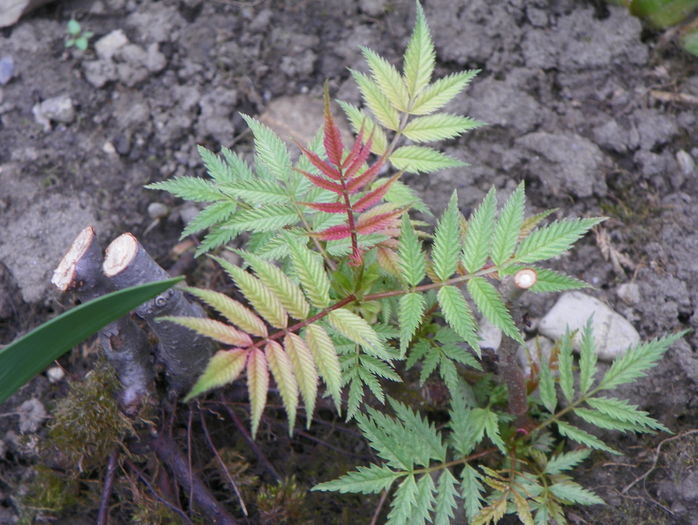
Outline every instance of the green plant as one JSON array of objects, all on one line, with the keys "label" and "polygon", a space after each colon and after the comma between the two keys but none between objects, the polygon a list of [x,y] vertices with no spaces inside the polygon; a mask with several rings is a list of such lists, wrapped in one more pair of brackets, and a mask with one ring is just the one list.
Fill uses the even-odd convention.
[{"label": "green plant", "polygon": [[84,51],[89,47],[89,40],[94,34],[93,32],[84,30],[81,25],[77,20],[71,18],[68,22],[66,28],[66,32],[65,47],[68,48],[74,47],[79,50]]},{"label": "green plant", "polygon": [[[259,121],[244,115],[255,137],[255,169],[225,147],[221,156],[199,148],[210,178],[180,177],[148,186],[208,205],[185,229],[183,236],[209,229],[197,253],[220,248],[242,233],[249,235],[245,249],[234,250],[245,263],[241,266],[213,256],[235,283],[247,304],[214,290],[191,287],[184,289],[219,312],[220,319],[165,316],[162,320],[180,324],[228,346],[216,353],[185,400],[238,379],[246,370],[253,434],[258,430],[272,374],[293,432],[300,397],[308,426],[313,416],[320,377],[340,410],[346,393],[346,418],[354,419],[382,461],[317,486],[316,490],[368,493],[387,491],[395,486],[388,523],[450,523],[461,497],[469,523],[485,525],[514,512],[525,523],[566,523],[562,505],[600,503],[602,499],[574,482],[567,473],[595,450],[616,452],[597,438],[562,418],[572,414],[603,429],[643,432],[666,429],[638,408],[600,393],[641,377],[682,333],[630,348],[599,381],[591,325],[584,330],[577,374],[570,333],[527,381],[515,359],[516,346],[524,341],[517,323],[516,299],[525,291],[545,293],[586,287],[584,282],[538,265],[563,253],[603,218],[562,219],[543,225],[549,211],[525,219],[525,189],[522,182],[499,209],[494,187],[467,220],[460,212],[455,191],[430,236],[423,223],[409,217],[411,209],[431,215],[425,204],[400,179],[403,173],[427,173],[463,164],[424,144],[451,138],[482,125],[467,117],[438,112],[472,80],[477,71],[457,73],[430,83],[435,63],[434,47],[419,3],[416,24],[405,54],[402,73],[372,50],[362,49],[371,74],[352,71],[368,110],[340,102],[358,137],[346,149],[330,109],[329,90],[325,87],[324,126],[294,166],[283,141]],[[450,411],[440,414],[441,429],[408,405],[385,394],[384,381],[402,382],[409,368],[418,368],[420,385],[435,375],[450,395]],[[472,307],[503,332],[497,378],[481,370],[477,319]],[[566,451],[565,440],[578,444]]]}]

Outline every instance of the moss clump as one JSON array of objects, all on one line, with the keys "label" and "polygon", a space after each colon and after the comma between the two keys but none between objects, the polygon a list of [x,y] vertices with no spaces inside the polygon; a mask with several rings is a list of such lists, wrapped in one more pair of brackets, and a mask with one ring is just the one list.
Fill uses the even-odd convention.
[{"label": "moss clump", "polygon": [[310,525],[314,522],[308,511],[309,509],[304,505],[306,496],[307,490],[299,486],[294,477],[282,480],[278,485],[265,485],[258,492],[256,499],[261,525]]},{"label": "moss clump", "polygon": [[22,515],[20,521],[22,525],[34,523],[37,515],[58,515],[68,508],[78,503],[80,490],[78,479],[67,477],[43,465],[35,467],[35,476],[29,487],[27,494],[22,499]]}]

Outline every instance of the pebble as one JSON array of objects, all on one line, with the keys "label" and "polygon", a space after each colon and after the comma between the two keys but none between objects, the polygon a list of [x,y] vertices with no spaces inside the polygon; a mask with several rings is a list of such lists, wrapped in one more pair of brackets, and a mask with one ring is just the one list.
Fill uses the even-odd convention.
[{"label": "pebble", "polygon": [[165,217],[169,214],[169,209],[166,205],[159,202],[152,202],[148,205],[147,212],[151,219],[159,219]]},{"label": "pebble", "polygon": [[47,414],[44,405],[36,398],[31,398],[20,405],[17,409],[20,418],[19,429],[21,433],[31,433],[36,432],[47,417]]},{"label": "pebble", "polygon": [[64,369],[58,366],[55,366],[48,369],[46,373],[48,380],[52,383],[56,383],[60,381],[64,378],[65,374]]},{"label": "pebble", "polygon": [[50,131],[51,127],[51,121],[68,124],[74,121],[76,114],[75,108],[71,97],[67,95],[60,95],[45,100],[40,103],[35,105],[32,109],[36,122],[42,125],[45,131]]},{"label": "pebble", "polygon": [[638,332],[628,321],[599,300],[581,292],[569,292],[562,295],[554,306],[541,320],[538,326],[540,333],[553,340],[558,340],[569,330],[578,330],[574,343],[575,350],[579,350],[579,343],[581,339],[581,332],[588,319],[592,318],[592,325],[598,358],[602,360],[611,361],[623,355],[628,348],[639,343],[640,339]]},{"label": "pebble", "polygon": [[121,29],[117,29],[100,38],[95,44],[95,52],[100,59],[107,60],[111,60],[115,53],[127,44],[129,43],[128,39]]},{"label": "pebble", "polygon": [[498,349],[502,340],[502,331],[491,323],[484,317],[480,320],[478,333],[479,339],[479,344],[481,348],[488,348],[494,350]]},{"label": "pebble", "polygon": [[634,283],[624,283],[618,286],[617,290],[617,294],[619,298],[629,305],[634,305],[639,303],[641,299],[640,293],[640,289],[638,284],[633,282]]},{"label": "pebble", "polygon": [[689,153],[683,150],[679,150],[676,154],[676,159],[684,175],[688,176],[692,174],[696,167],[696,163]]},{"label": "pebble", "polygon": [[0,58],[0,85],[4,85],[8,83],[12,78],[14,73],[15,65],[13,57],[9,56],[4,56]]}]

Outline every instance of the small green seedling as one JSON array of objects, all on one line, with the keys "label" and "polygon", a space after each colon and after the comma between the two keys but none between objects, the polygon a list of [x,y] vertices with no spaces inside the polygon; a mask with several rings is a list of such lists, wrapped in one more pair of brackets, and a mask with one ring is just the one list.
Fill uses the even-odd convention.
[{"label": "small green seedling", "polygon": [[84,31],[80,23],[75,18],[68,21],[66,29],[66,34],[65,47],[69,48],[73,47],[79,50],[84,51],[89,47],[89,39],[95,34],[90,31]]}]

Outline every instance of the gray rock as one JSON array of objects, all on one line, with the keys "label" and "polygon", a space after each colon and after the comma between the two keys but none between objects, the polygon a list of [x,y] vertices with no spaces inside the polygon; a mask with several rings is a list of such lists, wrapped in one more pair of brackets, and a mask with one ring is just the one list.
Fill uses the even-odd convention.
[{"label": "gray rock", "polygon": [[617,294],[619,298],[629,305],[634,305],[639,303],[641,299],[640,290],[639,285],[633,281],[629,283],[623,283],[618,286],[617,290]]},{"label": "gray rock", "polygon": [[520,84],[516,79],[510,80],[511,76],[503,81],[497,80],[493,77],[489,77],[481,81],[476,82],[468,96],[468,101],[477,101],[468,112],[471,116],[482,120],[488,123],[514,129],[520,134],[531,131],[541,123],[545,112],[535,99],[523,91]]},{"label": "gray rock", "polygon": [[47,417],[47,414],[44,405],[36,398],[32,398],[22,403],[16,410],[19,415],[19,429],[21,433],[31,433],[36,432]]},{"label": "gray rock", "polygon": [[690,154],[683,150],[679,150],[676,154],[676,159],[683,174],[687,176],[692,175],[696,168],[696,164],[694,160]]},{"label": "gray rock", "polygon": [[597,299],[580,292],[567,292],[561,296],[553,307],[540,321],[538,328],[541,333],[552,340],[558,340],[569,330],[578,330],[574,343],[575,349],[579,351],[579,344],[581,337],[581,332],[588,320],[592,318],[592,324],[597,352],[599,359],[611,361],[623,355],[628,348],[639,343],[640,339],[638,332],[628,321]]},{"label": "gray rock", "polygon": [[94,48],[98,57],[103,60],[111,60],[114,55],[122,48],[129,43],[129,40],[120,28],[109,33],[95,42]]},{"label": "gray rock", "polygon": [[64,94],[47,99],[40,103],[35,105],[32,109],[36,122],[42,125],[45,131],[50,131],[51,127],[51,122],[56,122],[68,124],[74,121],[76,113],[74,105],[70,96]]},{"label": "gray rock", "polygon": [[51,0],[3,0],[0,4],[0,28],[12,26],[14,24],[20,19],[20,17],[44,4],[48,3]]},{"label": "gray rock", "polygon": [[533,154],[528,161],[528,169],[533,175],[537,175],[542,181],[547,190],[556,195],[564,193],[571,193],[579,197],[588,197],[593,194],[604,196],[607,190],[605,181],[603,177],[603,166],[607,164],[605,156],[597,146],[587,139],[578,135],[569,133],[563,134],[553,134],[545,132],[535,132],[524,136],[516,141],[517,145],[526,148]]},{"label": "gray rock", "polygon": [[148,205],[147,212],[151,219],[159,219],[164,217],[169,214],[169,208],[165,204],[158,202],[152,202]]},{"label": "gray rock", "polygon": [[4,85],[8,83],[14,75],[15,65],[14,60],[12,56],[7,55],[0,58],[0,85]]},{"label": "gray rock", "polygon": [[92,61],[84,61],[82,64],[83,72],[88,83],[89,83],[96,88],[101,88],[109,82],[118,79],[118,74],[116,66],[111,60],[94,60]]},{"label": "gray rock", "polygon": [[638,147],[639,143],[639,135],[637,130],[634,126],[630,127],[620,125],[615,119],[610,119],[603,124],[598,126],[593,129],[593,137],[597,144],[605,148],[621,153],[625,153]]},{"label": "gray rock", "polygon": [[656,146],[668,143],[679,131],[675,119],[654,109],[643,109],[634,112],[633,116],[639,135],[639,142],[642,149],[648,151]]}]

